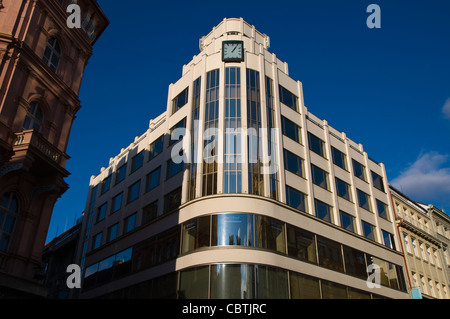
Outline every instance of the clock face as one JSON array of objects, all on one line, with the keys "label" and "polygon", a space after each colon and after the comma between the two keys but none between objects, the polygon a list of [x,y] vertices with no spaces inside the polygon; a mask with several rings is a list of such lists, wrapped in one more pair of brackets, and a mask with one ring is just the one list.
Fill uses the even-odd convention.
[{"label": "clock face", "polygon": [[241,41],[225,41],[223,42],[222,55],[223,61],[228,62],[240,62],[244,60],[244,53],[243,42]]}]

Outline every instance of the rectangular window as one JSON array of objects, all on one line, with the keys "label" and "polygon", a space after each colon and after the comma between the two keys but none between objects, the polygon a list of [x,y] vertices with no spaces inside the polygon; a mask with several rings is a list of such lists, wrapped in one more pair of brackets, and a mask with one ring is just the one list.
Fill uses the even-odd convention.
[{"label": "rectangular window", "polygon": [[280,101],[281,102],[284,104],[297,112],[299,111],[298,108],[298,98],[292,93],[280,85],[279,87]]},{"label": "rectangular window", "polygon": [[[274,92],[273,83],[272,79],[266,76],[266,95],[267,117],[268,141],[268,153],[271,157],[271,165],[272,161],[276,161],[277,139],[272,136],[272,129],[275,129],[277,127],[275,119],[274,96]],[[278,171],[278,165],[275,165],[276,171],[272,174],[269,175],[270,189],[270,198],[277,200],[279,200],[279,195],[278,186],[279,182]]]},{"label": "rectangular window", "polygon": [[286,252],[286,245],[285,241],[286,237],[285,230],[285,224],[269,217],[257,215],[256,218],[256,247],[284,253]]},{"label": "rectangular window", "polygon": [[354,172],[354,175],[364,181],[367,181],[365,171],[365,166],[364,166],[358,162],[353,159],[352,160]]},{"label": "rectangular window", "polygon": [[198,141],[199,133],[198,124],[200,112],[201,81],[201,77],[198,77],[193,84],[192,104],[191,123],[191,160],[189,165],[188,188],[188,200],[193,200],[196,196],[197,174],[197,165],[198,161],[197,160],[198,152],[197,152],[199,145]]},{"label": "rectangular window", "polygon": [[322,294],[322,298],[325,299],[348,299],[346,287],[342,285],[324,280],[321,280]]},{"label": "rectangular window", "polygon": [[291,299],[321,299],[320,290],[320,283],[319,279],[293,272],[290,272],[290,281],[291,295]]},{"label": "rectangular window", "polygon": [[123,193],[121,193],[117,195],[112,199],[112,209],[111,213],[113,213],[117,211],[121,208],[122,204]]},{"label": "rectangular window", "polygon": [[329,190],[328,175],[329,174],[320,168],[314,165],[311,165],[312,176],[312,180],[314,184],[322,188]]},{"label": "rectangular window", "polygon": [[143,163],[144,152],[142,151],[132,158],[132,162],[131,173],[135,172],[135,171],[141,167],[142,167]]},{"label": "rectangular window", "polygon": [[149,191],[158,186],[160,183],[161,170],[161,166],[160,166],[147,175],[146,187],[146,191]]},{"label": "rectangular window", "polygon": [[310,133],[308,133],[309,147],[310,150],[319,155],[325,158],[326,158],[325,153],[326,155],[325,148],[325,142],[320,139],[316,136]]},{"label": "rectangular window", "polygon": [[133,230],[136,226],[136,218],[137,214],[135,213],[127,217],[124,221],[124,234],[125,234]]},{"label": "rectangular window", "polygon": [[357,188],[358,200],[359,206],[369,211],[371,211],[370,196],[364,192],[358,189]]},{"label": "rectangular window", "polygon": [[109,242],[117,238],[118,230],[118,224],[115,224],[108,228],[108,242]]},{"label": "rectangular window", "polygon": [[349,184],[345,182],[338,178],[335,178],[337,191],[337,195],[342,198],[347,199],[345,200],[351,201],[351,189]]},{"label": "rectangular window", "polygon": [[332,223],[333,218],[332,217],[332,207],[327,204],[316,199],[315,200],[315,207],[316,217],[317,217],[328,222]]},{"label": "rectangular window", "polygon": [[353,248],[344,245],[343,248],[345,264],[346,273],[351,275],[363,279],[367,279],[367,270],[366,265],[365,254],[362,252]]},{"label": "rectangular window", "polygon": [[281,117],[282,121],[282,133],[289,138],[297,142],[297,143],[301,143],[301,130],[299,126],[293,122],[283,116]]},{"label": "rectangular window", "polygon": [[96,234],[93,239],[93,242],[92,249],[95,249],[101,246],[102,238],[102,232],[101,232],[97,234]]},{"label": "rectangular window", "polygon": [[316,250],[316,245],[315,234],[296,227],[291,225],[287,225],[288,255],[295,258],[305,261],[313,263],[317,263]]},{"label": "rectangular window", "polygon": [[169,146],[172,145],[182,139],[186,132],[186,118],[183,119],[170,129],[170,135]]},{"label": "rectangular window", "polygon": [[149,156],[149,160],[153,159],[154,158],[161,153],[162,153],[164,144],[164,135],[163,135],[160,137],[152,143],[150,145]]},{"label": "rectangular window", "polygon": [[333,160],[333,163],[338,166],[345,170],[347,170],[347,168],[346,155],[337,149],[332,146],[331,149],[332,156]]},{"label": "rectangular window", "polygon": [[164,200],[164,213],[167,213],[178,208],[181,204],[181,192],[182,188],[181,187],[176,189],[165,195]]},{"label": "rectangular window", "polygon": [[363,231],[363,236],[371,240],[376,241],[375,231],[375,227],[372,225],[364,221],[362,221]]},{"label": "rectangular window", "polygon": [[119,184],[118,183],[125,179],[126,175],[127,167],[127,163],[126,163],[123,165],[117,170],[116,175],[115,184]]},{"label": "rectangular window", "polygon": [[378,215],[382,218],[384,219],[389,220],[388,215],[388,209],[387,205],[377,199],[376,201],[377,205]]},{"label": "rectangular window", "polygon": [[307,212],[306,201],[306,195],[303,193],[289,186],[286,186],[286,193],[287,205],[304,212]]},{"label": "rectangular window", "polygon": [[195,267],[188,269],[180,271],[180,278],[179,289],[178,293],[180,298],[187,299],[208,299],[209,275],[209,266],[202,266],[200,267]]},{"label": "rectangular window", "polygon": [[343,256],[340,243],[331,240],[317,235],[317,245],[318,249],[319,265],[334,270],[342,272],[344,271]]},{"label": "rectangular window", "polygon": [[372,171],[371,170],[372,179],[374,187],[378,189],[383,192],[385,192],[384,186],[383,179],[380,175],[377,174]]},{"label": "rectangular window", "polygon": [[188,97],[189,87],[188,87],[179,94],[172,102],[172,114],[174,114],[175,113],[185,105],[186,105],[188,101]]},{"label": "rectangular window", "polygon": [[102,187],[101,194],[105,193],[106,192],[110,189],[111,183],[111,181],[112,175],[109,175],[102,183]]},{"label": "rectangular window", "polygon": [[355,218],[352,216],[342,211],[340,211],[341,225],[341,227],[345,229],[354,233],[355,231]]},{"label": "rectangular window", "polygon": [[141,180],[139,180],[128,188],[127,204],[135,200],[139,197]]},{"label": "rectangular window", "polygon": [[384,230],[382,230],[383,242],[386,247],[393,249],[395,249],[395,245],[394,238],[393,234],[390,233]]},{"label": "rectangular window", "polygon": [[182,171],[184,167],[184,163],[182,160],[180,163],[176,163],[171,159],[170,158],[167,162],[167,168],[166,175],[166,179],[168,179],[172,177]]},{"label": "rectangular window", "polygon": [[98,222],[104,219],[106,215],[107,206],[107,202],[105,203],[98,208],[98,212],[96,222]]},{"label": "rectangular window", "polygon": [[158,201],[156,200],[143,208],[142,225],[146,224],[153,220],[157,218],[158,214]]},{"label": "rectangular window", "polygon": [[284,163],[285,169],[299,176],[304,177],[303,164],[303,159],[292,153],[284,149]]},{"label": "rectangular window", "polygon": [[182,227],[182,253],[186,253],[203,247],[209,247],[210,245],[211,221],[210,223],[211,217],[209,216],[202,216],[184,223]]}]

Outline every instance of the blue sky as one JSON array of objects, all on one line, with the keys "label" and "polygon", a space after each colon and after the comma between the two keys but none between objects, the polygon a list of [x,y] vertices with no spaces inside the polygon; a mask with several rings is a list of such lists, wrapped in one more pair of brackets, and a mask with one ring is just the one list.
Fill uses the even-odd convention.
[{"label": "blue sky", "polygon": [[[85,208],[90,176],[94,175],[125,147],[147,130],[150,119],[165,111],[167,100],[168,86],[180,79],[183,66],[199,53],[199,39],[225,18],[241,17],[271,38],[270,50],[280,59],[288,63],[290,76],[303,82],[305,104],[313,114],[328,121],[331,126],[346,133],[350,139],[363,144],[370,157],[385,164],[389,182],[415,200],[433,204],[450,212],[450,0],[398,0],[394,1],[374,0],[302,0],[288,1],[244,0],[231,2],[209,1],[151,1],[137,0],[130,2],[97,0],[112,23],[95,45],[94,54],[86,68],[80,95],[82,108],[78,113],[72,129],[67,152],[71,157],[66,167],[72,175],[65,180],[71,187],[59,200],[55,206],[48,234],[48,240],[72,226],[75,218],[80,216]],[[381,9],[381,29],[368,29],[366,8],[372,3],[378,4]]]}]

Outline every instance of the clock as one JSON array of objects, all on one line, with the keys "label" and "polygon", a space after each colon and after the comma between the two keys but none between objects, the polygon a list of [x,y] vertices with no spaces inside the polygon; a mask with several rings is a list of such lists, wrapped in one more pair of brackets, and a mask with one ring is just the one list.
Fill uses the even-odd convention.
[{"label": "clock", "polygon": [[222,61],[227,62],[240,62],[244,61],[244,48],[243,41],[223,41],[222,44]]}]

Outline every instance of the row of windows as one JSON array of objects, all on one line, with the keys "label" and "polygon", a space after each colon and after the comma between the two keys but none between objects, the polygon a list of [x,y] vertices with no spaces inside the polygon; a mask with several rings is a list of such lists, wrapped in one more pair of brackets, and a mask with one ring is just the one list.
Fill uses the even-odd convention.
[{"label": "row of windows", "polygon": [[[403,233],[403,237],[407,253],[413,254],[418,258],[420,258],[428,262],[441,268],[441,265],[437,250],[427,245],[413,237],[408,236],[406,233]],[[420,254],[419,252],[420,249]]]},{"label": "row of windows", "polygon": [[[449,297],[446,285],[438,283],[436,280],[433,285],[433,280],[429,278],[426,279],[424,275],[419,275],[420,279],[420,286],[419,284],[418,275],[416,272],[412,272],[413,287],[420,287],[422,290],[422,292],[436,298],[443,299],[448,299]],[[428,287],[426,283],[426,282],[428,282]],[[440,287],[440,285],[442,287],[442,291]]]},{"label": "row of windows", "polygon": [[185,222],[182,226],[182,232],[181,253],[187,253],[203,248],[225,246],[241,246],[259,248],[274,251],[304,261],[364,279],[367,279],[367,266],[374,262],[382,268],[382,284],[392,288],[405,290],[402,268],[380,259],[334,241],[272,218],[260,215],[246,214],[219,214],[210,216],[202,216]]},{"label": "row of windows", "polygon": [[[178,208],[181,204],[181,187],[166,194],[163,199],[163,206],[161,210],[159,208],[159,201],[156,200],[145,206],[142,211],[142,215],[141,226],[151,222],[159,217],[170,213]],[[105,229],[107,231],[102,231],[94,235],[92,239],[91,248],[96,249],[102,245],[114,240],[119,237],[119,222]],[[133,230],[137,227],[137,212],[126,217],[123,221],[122,236]],[[106,212],[108,203],[105,203],[98,208],[97,215],[97,221],[104,219]],[[113,198],[112,205],[112,210],[116,209],[115,212],[120,208],[120,204],[122,200],[122,193]],[[106,232],[106,239],[104,239],[104,232]],[[138,184],[134,184],[132,187]]]},{"label": "row of windows", "polygon": [[228,299],[288,299],[381,299],[385,297],[308,275],[275,267],[257,264],[215,264],[198,267],[194,267],[171,273],[131,286],[109,293],[100,297],[102,299],[206,299],[217,299],[221,298]]},{"label": "row of windows", "polygon": [[[289,206],[306,213],[308,212],[307,205],[307,195],[290,186],[286,186],[286,199]],[[333,207],[317,199],[314,200],[315,212],[315,216],[330,223],[336,223],[333,219]],[[355,217],[340,210],[339,213],[341,221],[341,227],[352,232],[356,233]],[[362,235],[368,239],[375,241],[377,241],[375,226],[361,219],[362,231]],[[385,246],[395,250],[394,235],[384,230],[381,230],[383,236],[382,241]],[[386,205],[383,203],[383,209],[387,209]]]},{"label": "row of windows", "polygon": [[364,280],[368,278],[368,265],[375,264],[380,267],[380,284],[395,289],[405,291],[406,287],[401,267],[376,257],[310,232],[269,217],[249,214],[220,214],[199,217],[186,222],[180,227],[176,226],[167,231],[163,232],[88,267],[85,272],[83,288],[87,289],[160,264],[176,258],[181,254],[194,251],[201,248],[228,246],[239,246],[260,248],[281,253],[293,258],[353,276]]}]

